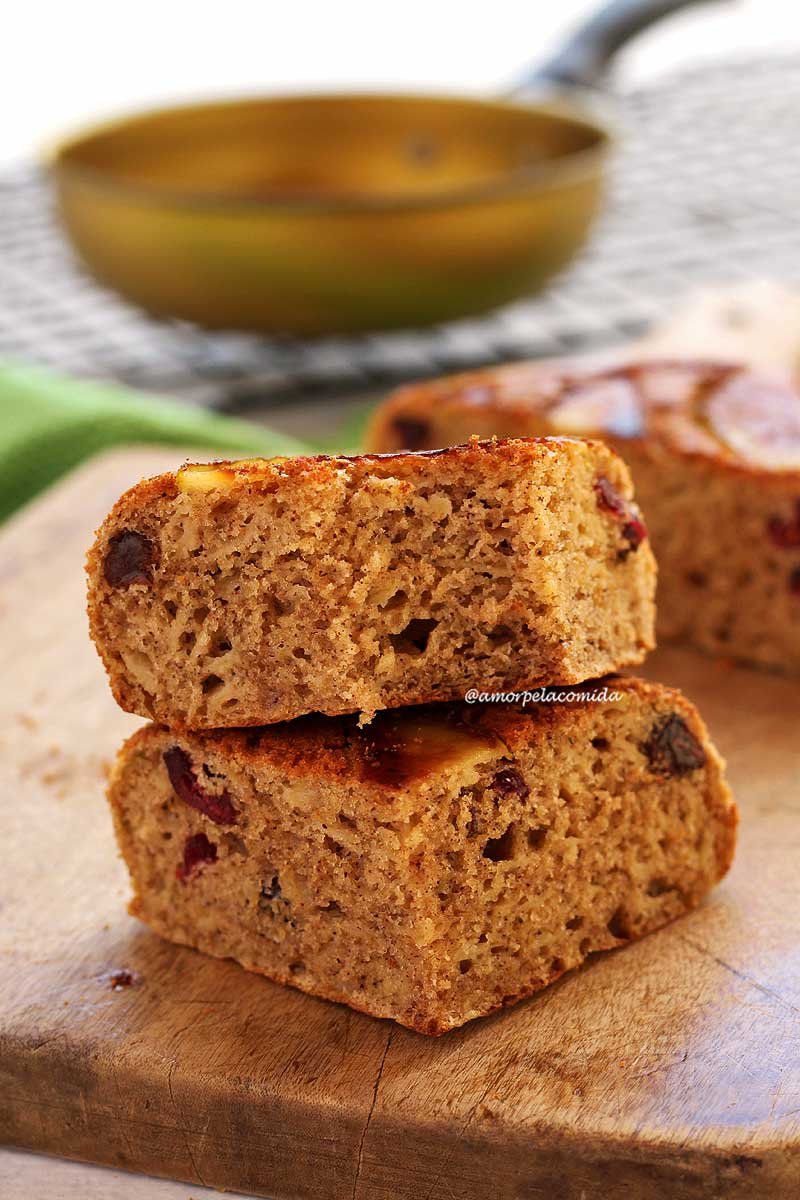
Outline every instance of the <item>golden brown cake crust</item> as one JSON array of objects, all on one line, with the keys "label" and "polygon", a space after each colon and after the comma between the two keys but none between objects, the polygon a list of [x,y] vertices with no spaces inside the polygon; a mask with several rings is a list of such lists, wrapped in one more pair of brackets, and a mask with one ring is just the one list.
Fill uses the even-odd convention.
[{"label": "golden brown cake crust", "polygon": [[564,362],[525,363],[479,371],[400,389],[376,411],[369,434],[369,445],[386,450],[400,445],[437,446],[469,436],[563,433],[604,438],[628,462],[659,566],[657,609],[659,639],[685,641],[707,652],[787,673],[800,674],[800,394],[785,383],[758,376],[735,364],[688,360],[643,362],[601,368]]},{"label": "golden brown cake crust", "polygon": [[88,556],[90,628],[121,707],[178,728],[223,728],[270,723],[317,711],[332,715],[460,698],[471,685],[493,688],[577,681],[639,662],[652,644],[654,563],[623,463],[601,443],[567,438],[529,438],[466,444],[434,453],[279,459],[195,465],[139,483],[116,502]]},{"label": "golden brown cake crust", "polygon": [[200,482],[204,475],[219,482],[221,490],[238,486],[267,494],[274,492],[284,480],[297,480],[310,485],[327,482],[344,470],[352,480],[385,476],[412,478],[417,474],[419,459],[442,461],[459,465],[468,470],[480,467],[486,456],[501,453],[509,464],[526,465],[549,456],[554,449],[570,445],[581,446],[591,440],[546,435],[539,437],[470,439],[466,444],[418,451],[399,450],[348,455],[319,455],[226,460],[218,460],[200,464],[187,463],[176,471],[145,479],[134,485],[120,497],[106,520],[129,516],[154,499],[173,499],[180,493],[182,482],[195,475]]},{"label": "golden brown cake crust", "polygon": [[[427,775],[436,773],[448,759],[469,746],[515,750],[529,744],[545,730],[553,733],[573,727],[576,714],[601,710],[607,701],[582,698],[613,692],[648,703],[668,704],[705,733],[696,708],[679,690],[631,676],[611,675],[579,685],[548,689],[550,693],[576,697],[565,702],[532,703],[437,703],[379,712],[368,725],[360,726],[356,715],[324,716],[316,714],[266,726],[192,732],[193,742],[202,749],[224,746],[225,753],[253,766],[270,766],[297,777],[313,776],[333,781],[349,778],[365,780],[378,789],[393,794],[401,787],[421,783]],[[154,736],[157,726],[148,725],[135,732],[125,743],[125,751],[134,752]],[[442,739],[433,736],[442,730]]]},{"label": "golden brown cake crust", "polygon": [[694,707],[678,691],[619,677],[601,682],[616,699],[578,704],[441,706],[381,715],[363,730],[350,718],[309,719],[283,726],[179,735],[151,725],[130,738],[119,754],[108,789],[117,835],[134,883],[133,912],[165,937],[238,962],[275,980],[435,1036],[537,991],[593,953],[638,938],[694,907],[728,869],[734,851],[736,813],[719,758]]},{"label": "golden brown cake crust", "polygon": [[[446,424],[448,412],[495,413],[526,429],[531,419],[541,420],[540,434],[584,434],[611,440],[614,446],[632,440],[688,457],[702,458],[730,471],[769,476],[776,472],[795,476],[800,487],[800,397],[787,383],[762,377],[735,363],[692,360],[642,361],[597,369],[559,361],[513,364],[464,373],[400,388],[377,410],[366,439],[369,447],[382,451],[402,448],[411,439],[420,450],[430,445],[424,423],[433,413]],[[420,423],[416,431],[411,424],[416,417]]]}]

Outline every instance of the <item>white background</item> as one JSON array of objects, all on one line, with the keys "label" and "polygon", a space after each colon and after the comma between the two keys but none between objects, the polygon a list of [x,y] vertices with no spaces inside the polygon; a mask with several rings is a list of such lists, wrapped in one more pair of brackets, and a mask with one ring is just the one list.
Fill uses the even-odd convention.
[{"label": "white background", "polygon": [[[12,0],[4,13],[2,69],[0,76],[0,164],[31,156],[63,132],[92,119],[174,98],[243,92],[357,86],[410,87],[488,92],[501,87],[530,62],[542,60],[564,31],[597,5],[583,0],[324,0],[140,0],[130,4],[107,0]],[[620,72],[625,81],[652,77],[683,62],[764,48],[781,50],[800,47],[800,7],[795,0],[718,0],[675,15],[645,35],[621,59]]]}]

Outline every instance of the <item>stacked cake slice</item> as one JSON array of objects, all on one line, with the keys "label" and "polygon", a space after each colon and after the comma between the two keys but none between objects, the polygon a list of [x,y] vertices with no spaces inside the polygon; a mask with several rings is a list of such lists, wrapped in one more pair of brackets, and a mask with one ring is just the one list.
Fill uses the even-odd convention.
[{"label": "stacked cake slice", "polygon": [[641,660],[652,644],[654,561],[625,467],[602,443],[555,439],[477,442],[433,454],[263,460],[195,466],[142,483],[120,498],[89,555],[91,629],[120,705],[154,720],[121,750],[109,789],[117,833],[135,888],[132,910],[161,934],[306,990],[435,1035],[538,989],[591,954],[644,934],[692,907],[726,871],[733,852],[735,812],[718,757],[694,708],[675,691],[629,678],[587,682]]},{"label": "stacked cake slice", "polygon": [[685,360],[645,361],[601,367],[563,362],[528,362],[492,368],[402,387],[377,410],[366,440],[374,451],[427,450],[478,436],[562,435],[600,437],[621,454],[630,468],[659,562],[658,637],[686,642],[706,652],[782,672],[800,674],[800,392],[790,384],[754,374],[737,363]]}]

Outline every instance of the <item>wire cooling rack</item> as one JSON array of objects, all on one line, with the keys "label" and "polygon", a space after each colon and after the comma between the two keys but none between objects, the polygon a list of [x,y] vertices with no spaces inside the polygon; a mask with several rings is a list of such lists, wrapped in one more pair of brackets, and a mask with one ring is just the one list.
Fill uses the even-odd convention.
[{"label": "wire cooling rack", "polygon": [[307,341],[225,333],[208,334],[183,324],[153,321],[92,282],[78,269],[55,223],[47,181],[31,169],[0,174],[0,356],[24,357],[81,376],[111,379],[226,409],[259,408],[307,391],[374,389],[376,384],[517,357],[559,354],[636,335],[651,321],[666,314],[676,296],[694,284],[770,276],[790,283],[800,281],[800,142],[797,131],[800,108],[800,57],[753,59],[686,70],[656,84],[618,97],[624,139],[613,168],[610,199],[588,250],[545,294],[482,318],[421,331]]}]

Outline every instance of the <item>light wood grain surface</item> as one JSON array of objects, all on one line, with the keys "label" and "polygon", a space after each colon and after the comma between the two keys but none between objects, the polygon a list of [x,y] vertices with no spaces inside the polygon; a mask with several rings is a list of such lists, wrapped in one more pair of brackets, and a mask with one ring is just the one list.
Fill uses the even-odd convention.
[{"label": "light wood grain surface", "polygon": [[[179,460],[171,452],[145,450],[106,455],[67,480],[11,522],[0,538],[0,609],[2,613],[0,955],[0,1138],[10,1144],[205,1185],[302,1200],[530,1200],[541,1195],[566,1200],[693,1200],[697,1197],[796,1199],[800,1186],[800,685],[669,649],[653,656],[647,674],[681,686],[699,703],[729,764],[743,819],[740,852],[731,875],[701,910],[628,950],[604,956],[526,1003],[435,1041],[279,987],[238,968],[162,942],[126,915],[127,880],[114,848],[103,796],[104,772],[119,742],[138,722],[116,710],[86,633],[82,558],[95,526],[127,483]],[[114,992],[109,977],[118,968],[136,973],[136,985]]]},{"label": "light wood grain surface", "polygon": [[[13,1149],[0,1149],[0,1194],[4,1200],[220,1200],[220,1191],[182,1182],[171,1181],[99,1166],[95,1166]],[[244,1193],[225,1191],[225,1200],[242,1200]]]}]

